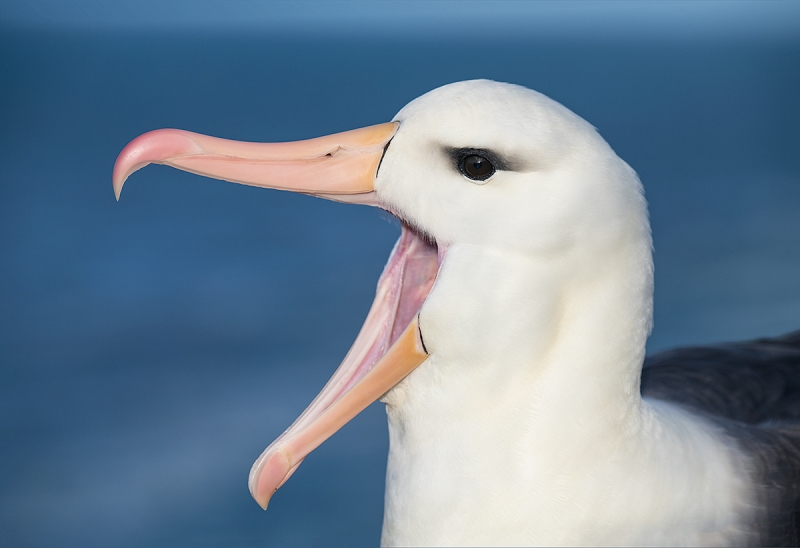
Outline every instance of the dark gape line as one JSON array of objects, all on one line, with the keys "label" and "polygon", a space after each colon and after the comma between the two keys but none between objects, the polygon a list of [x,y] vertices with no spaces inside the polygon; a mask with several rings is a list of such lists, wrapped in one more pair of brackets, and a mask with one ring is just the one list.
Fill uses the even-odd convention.
[{"label": "dark gape line", "polygon": [[420,315],[418,312],[417,317],[417,321],[419,326],[418,328],[420,339],[423,349],[425,353],[430,355],[430,353],[427,349],[425,344],[420,322]]}]

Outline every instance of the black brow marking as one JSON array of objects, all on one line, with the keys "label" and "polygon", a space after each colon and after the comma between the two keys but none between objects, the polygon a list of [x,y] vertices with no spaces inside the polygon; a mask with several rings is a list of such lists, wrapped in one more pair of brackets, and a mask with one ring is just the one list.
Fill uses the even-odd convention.
[{"label": "black brow marking", "polygon": [[476,155],[487,159],[494,167],[496,171],[514,171],[514,163],[505,158],[497,152],[488,149],[476,148],[466,148],[444,147],[445,152],[451,159],[457,171],[462,161],[469,156]]}]

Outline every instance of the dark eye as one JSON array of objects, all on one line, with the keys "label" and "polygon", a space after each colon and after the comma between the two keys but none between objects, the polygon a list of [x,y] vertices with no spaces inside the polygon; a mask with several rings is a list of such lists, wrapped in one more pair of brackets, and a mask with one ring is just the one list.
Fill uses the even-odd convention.
[{"label": "dark eye", "polygon": [[481,156],[472,154],[467,156],[460,162],[459,167],[460,171],[467,177],[473,180],[482,181],[486,180],[494,174],[495,170],[494,166],[485,158]]}]

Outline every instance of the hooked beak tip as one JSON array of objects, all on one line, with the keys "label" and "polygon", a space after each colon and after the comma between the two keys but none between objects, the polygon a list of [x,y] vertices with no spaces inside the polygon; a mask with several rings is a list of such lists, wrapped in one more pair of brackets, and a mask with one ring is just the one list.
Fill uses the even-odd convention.
[{"label": "hooked beak tip", "polygon": [[267,450],[254,465],[249,480],[249,488],[252,496],[258,505],[263,509],[267,509],[270,499],[292,474],[299,464],[291,465],[288,454],[280,447],[272,451]]},{"label": "hooked beak tip", "polygon": [[112,180],[113,190],[117,201],[119,201],[123,186],[132,173],[145,166],[151,162],[136,162],[131,160],[131,154],[126,152],[130,149],[130,144],[118,157],[113,170]]},{"label": "hooked beak tip", "polygon": [[180,130],[168,129],[161,129],[148,132],[135,138],[124,147],[117,158],[113,170],[112,181],[115,194],[118,201],[123,186],[130,175],[151,163],[162,163],[168,159],[183,155],[202,152],[202,150],[193,139],[191,133]]},{"label": "hooked beak tip", "polygon": [[123,172],[120,163],[120,158],[118,158],[114,166],[112,177],[112,184],[114,193],[117,201],[119,201],[120,196],[122,188],[129,174]]}]

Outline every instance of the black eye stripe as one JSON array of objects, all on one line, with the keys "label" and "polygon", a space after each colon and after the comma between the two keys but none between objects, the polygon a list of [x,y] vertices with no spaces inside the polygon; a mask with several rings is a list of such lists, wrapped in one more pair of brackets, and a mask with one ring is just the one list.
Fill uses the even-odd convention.
[{"label": "black eye stripe", "polygon": [[497,170],[505,170],[509,169],[507,161],[503,157],[491,150],[475,148],[451,148],[446,150],[458,163],[468,156],[475,155],[483,157],[490,161],[495,166]]}]

